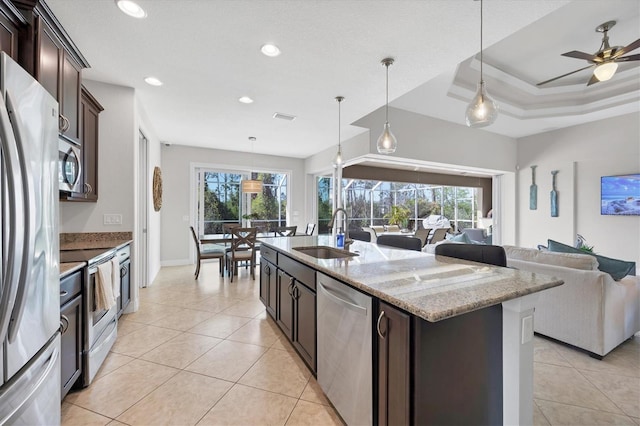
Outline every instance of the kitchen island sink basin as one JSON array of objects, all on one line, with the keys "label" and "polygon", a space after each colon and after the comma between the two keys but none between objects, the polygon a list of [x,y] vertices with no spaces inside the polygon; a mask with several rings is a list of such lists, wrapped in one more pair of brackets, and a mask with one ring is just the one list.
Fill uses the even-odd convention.
[{"label": "kitchen island sink basin", "polygon": [[332,259],[353,257],[359,255],[356,253],[352,253],[348,251],[328,246],[311,246],[307,247],[294,247],[293,249],[309,256],[321,259]]}]

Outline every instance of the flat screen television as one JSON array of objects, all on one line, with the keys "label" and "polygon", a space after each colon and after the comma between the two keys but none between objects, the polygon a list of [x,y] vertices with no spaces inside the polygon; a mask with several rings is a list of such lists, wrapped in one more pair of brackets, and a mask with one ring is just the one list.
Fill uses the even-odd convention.
[{"label": "flat screen television", "polygon": [[608,176],[601,177],[601,215],[635,215],[640,216],[640,174],[628,174],[630,175]]}]

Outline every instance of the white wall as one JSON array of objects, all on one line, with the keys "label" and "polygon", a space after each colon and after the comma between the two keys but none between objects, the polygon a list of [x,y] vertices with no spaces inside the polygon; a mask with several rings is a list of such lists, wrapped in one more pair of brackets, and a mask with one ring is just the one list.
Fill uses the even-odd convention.
[{"label": "white wall", "polygon": [[[518,139],[519,182],[517,192],[517,201],[519,209],[518,226],[518,245],[528,247],[541,243],[545,245],[548,238],[573,245],[576,233],[583,235],[596,252],[605,256],[634,261],[640,266],[640,216],[604,216],[600,214],[600,176],[634,173],[640,173],[640,115],[635,113]],[[559,218],[551,218],[549,212],[549,193],[551,189],[551,176],[549,171],[558,168]],[[531,182],[530,165],[537,165],[536,179],[538,186],[538,211],[529,211],[529,186]],[[573,177],[575,166],[575,181]]]},{"label": "white wall", "polygon": [[175,145],[163,146],[161,151],[162,157],[163,189],[163,206],[161,212],[161,261],[163,265],[184,264],[192,262],[193,242],[188,227],[194,223],[197,218],[191,217],[190,193],[191,183],[191,169],[194,164],[217,166],[241,170],[290,171],[292,176],[289,182],[290,218],[290,225],[297,225],[299,230],[304,231],[306,225],[305,208],[305,181],[304,160],[295,158],[280,157],[239,152],[191,147]]}]

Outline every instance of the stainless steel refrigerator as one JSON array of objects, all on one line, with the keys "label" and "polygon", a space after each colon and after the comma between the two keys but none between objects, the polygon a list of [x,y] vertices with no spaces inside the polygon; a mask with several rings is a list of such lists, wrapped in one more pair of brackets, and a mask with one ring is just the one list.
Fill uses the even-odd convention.
[{"label": "stainless steel refrigerator", "polygon": [[58,103],[48,92],[3,51],[0,55],[0,157],[1,205],[0,214],[2,243],[0,249],[2,264],[0,278],[0,425],[47,425],[60,424],[60,335],[58,209],[57,155],[58,145]]}]

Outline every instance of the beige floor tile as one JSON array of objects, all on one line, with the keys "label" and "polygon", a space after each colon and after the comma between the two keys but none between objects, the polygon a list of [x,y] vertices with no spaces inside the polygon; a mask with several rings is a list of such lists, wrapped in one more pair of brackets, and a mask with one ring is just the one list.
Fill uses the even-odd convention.
[{"label": "beige floor tile", "polygon": [[538,338],[538,339],[534,341],[534,361],[549,364],[564,366],[571,366],[563,356],[558,352],[554,346],[546,343],[542,339]]},{"label": "beige floor tile", "polygon": [[340,426],[344,424],[335,412],[332,407],[301,400],[299,400],[289,418],[286,424],[288,426],[304,425],[305,426],[319,426],[338,425]]},{"label": "beige floor tile", "polygon": [[187,333],[184,333],[177,336],[146,353],[139,358],[176,368],[183,369],[202,355],[221,342],[223,340],[207,336]]},{"label": "beige floor tile", "polygon": [[147,324],[151,324],[156,321],[157,321],[166,316],[182,311],[182,308],[175,307],[153,303],[144,302],[144,298],[141,298],[140,306],[138,311],[133,313],[124,315],[127,320]]},{"label": "beige floor tile", "polygon": [[606,373],[583,370],[579,370],[584,376],[600,390],[629,416],[640,417],[640,377],[618,376]]},{"label": "beige floor tile", "polygon": [[600,391],[576,370],[572,368],[540,363],[534,363],[534,398],[543,400],[561,402],[561,403],[601,410],[613,413],[621,413],[620,409]]},{"label": "beige floor tile", "polygon": [[258,300],[245,300],[234,305],[224,310],[222,313],[229,315],[232,315],[245,317],[252,318],[264,311],[265,311],[265,306]]},{"label": "beige floor tile", "polygon": [[63,402],[61,408],[61,426],[100,426],[108,424],[111,420],[111,419],[80,407],[69,403]]},{"label": "beige floor tile", "polygon": [[608,354],[601,360],[597,360],[582,352],[565,346],[558,345],[557,350],[573,367],[583,370],[597,371],[611,374],[635,377],[640,377],[640,357],[639,353],[635,351],[632,345],[627,341]]},{"label": "beige floor tile", "polygon": [[120,422],[116,420],[112,420],[107,426],[128,426],[127,424]]},{"label": "beige floor tile", "polygon": [[185,331],[214,316],[214,313],[189,309],[184,309],[183,311],[168,315],[153,323],[154,326],[172,329],[174,330]]},{"label": "beige floor tile", "polygon": [[533,425],[536,426],[550,426],[550,424],[540,409],[535,401],[534,400],[533,411]]},{"label": "beige floor tile", "polygon": [[118,337],[121,337],[131,333],[132,332],[140,329],[146,326],[144,323],[136,322],[132,320],[126,319],[127,315],[123,315],[118,321],[118,327],[117,325],[118,333]]},{"label": "beige floor tile", "polygon": [[281,334],[279,331],[276,331],[277,326],[271,319],[260,320],[252,319],[242,327],[226,338],[230,340],[254,344],[267,347],[271,347],[279,338]]},{"label": "beige floor tile", "polygon": [[94,380],[99,378],[127,364],[135,359],[135,358],[129,356],[116,353],[110,351],[102,365],[96,374]]},{"label": "beige floor tile", "polygon": [[631,417],[632,420],[638,425],[640,425],[640,418]]},{"label": "beige floor tile", "polygon": [[186,370],[226,380],[235,382],[246,373],[267,350],[265,347],[226,340],[219,344],[192,363],[185,368]]},{"label": "beige floor tile", "polygon": [[289,352],[275,349],[269,349],[267,353],[254,364],[249,371],[237,382],[239,383],[270,391],[279,393],[293,397],[299,398],[303,391],[311,374],[308,369],[301,364],[301,360]]},{"label": "beige floor tile", "polygon": [[232,383],[193,373],[182,371],[170,379],[117,418],[119,420],[131,425],[195,425],[233,385]]},{"label": "beige floor tile", "polygon": [[544,416],[549,420],[552,425],[578,425],[582,426],[593,425],[634,425],[634,422],[628,417],[624,415],[611,413],[572,405],[568,405],[550,401],[536,400]]},{"label": "beige floor tile", "polygon": [[166,381],[179,372],[179,370],[141,360],[135,360],[99,379],[93,381],[91,385],[79,392],[68,395],[69,402],[108,417],[115,418]]},{"label": "beige floor tile", "polygon": [[286,336],[283,335],[281,331],[280,332],[280,336],[276,342],[271,346],[271,348],[276,349],[283,350],[297,354],[294,347],[293,346]]},{"label": "beige floor tile", "polygon": [[190,333],[201,334],[213,337],[222,338],[226,338],[234,332],[250,321],[250,318],[246,318],[221,314],[216,314],[211,318],[203,322],[188,330]]},{"label": "beige floor tile", "polygon": [[218,313],[223,311],[228,308],[240,302],[242,299],[237,299],[218,296],[213,296],[215,297],[210,297],[205,300],[195,303],[190,306],[191,309],[206,311],[214,313]]},{"label": "beige floor tile", "polygon": [[284,425],[296,404],[296,399],[266,391],[236,384],[207,414],[197,425]]},{"label": "beige floor tile", "polygon": [[325,405],[330,405],[329,401],[324,394],[320,386],[317,382],[315,378],[311,376],[300,397],[300,399],[310,402]]},{"label": "beige floor tile", "polygon": [[123,337],[118,337],[112,349],[113,352],[134,357],[138,357],[147,352],[166,342],[179,334],[179,331],[152,326],[149,326],[133,332]]}]

